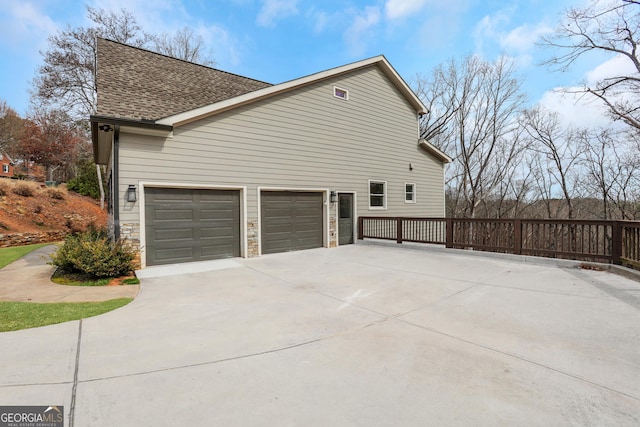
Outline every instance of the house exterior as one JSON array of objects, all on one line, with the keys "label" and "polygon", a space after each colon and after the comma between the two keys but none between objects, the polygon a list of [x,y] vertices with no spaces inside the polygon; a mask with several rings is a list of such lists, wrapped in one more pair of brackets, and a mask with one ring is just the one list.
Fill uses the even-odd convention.
[{"label": "house exterior", "polygon": [[0,152],[0,177],[10,178],[14,177],[14,163],[12,159],[4,152]]},{"label": "house exterior", "polygon": [[107,166],[112,233],[125,238],[140,250],[142,266],[235,257],[247,257],[292,250],[349,244],[355,242],[358,215],[444,217],[444,167],[451,159],[424,140],[419,140],[419,118],[427,109],[382,55],[280,84],[273,85],[160,55],[100,38],[97,65],[98,111],[91,119],[95,162]]}]

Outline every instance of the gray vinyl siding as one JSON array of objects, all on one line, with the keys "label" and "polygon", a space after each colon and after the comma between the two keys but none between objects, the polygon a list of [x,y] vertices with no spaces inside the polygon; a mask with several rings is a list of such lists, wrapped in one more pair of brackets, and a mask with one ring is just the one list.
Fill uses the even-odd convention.
[{"label": "gray vinyl siding", "polygon": [[[258,218],[258,187],[324,188],[333,190],[357,192],[357,215],[381,215],[444,216],[443,164],[418,148],[418,122],[415,111],[377,67],[373,66],[323,81],[175,128],[173,138],[165,139],[121,133],[120,144],[120,195],[124,195],[127,186],[142,181],[153,181],[218,186],[247,186],[247,216],[249,220]],[[387,210],[368,210],[368,183],[370,179],[387,181]],[[135,222],[139,220],[138,205],[121,207],[121,222]],[[416,204],[404,203],[404,182],[416,183]],[[349,90],[349,101],[344,101],[333,96],[333,85]]]}]

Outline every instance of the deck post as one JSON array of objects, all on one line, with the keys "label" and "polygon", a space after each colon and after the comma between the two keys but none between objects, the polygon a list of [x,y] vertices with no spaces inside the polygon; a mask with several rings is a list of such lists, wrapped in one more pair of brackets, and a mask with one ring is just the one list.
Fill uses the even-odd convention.
[{"label": "deck post", "polygon": [[611,226],[612,228],[612,246],[611,250],[612,262],[614,264],[620,265],[621,263],[623,239],[622,238],[622,229],[623,223],[620,221],[613,221]]},{"label": "deck post", "polygon": [[519,255],[521,255],[522,251],[522,223],[520,219],[514,219],[513,223],[514,231],[514,254]]},{"label": "deck post", "polygon": [[396,239],[398,244],[402,244],[403,226],[401,217],[397,217],[396,220]]},{"label": "deck post", "polygon": [[363,240],[364,236],[364,232],[363,228],[364,224],[364,218],[360,216],[358,218],[358,231],[357,235],[358,240]]},{"label": "deck post", "polygon": [[446,219],[446,232],[445,247],[448,248],[453,248],[453,219],[449,217],[447,218]]}]

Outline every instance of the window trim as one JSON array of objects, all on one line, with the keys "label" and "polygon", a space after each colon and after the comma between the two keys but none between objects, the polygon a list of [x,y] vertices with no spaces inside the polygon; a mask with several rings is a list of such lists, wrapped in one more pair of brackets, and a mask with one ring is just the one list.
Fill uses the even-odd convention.
[{"label": "window trim", "polygon": [[8,174],[10,171],[10,165],[8,164],[2,164],[2,173],[4,173]]},{"label": "window trim", "polygon": [[[386,210],[387,208],[388,188],[386,180],[370,179],[368,181],[368,206],[369,210]],[[371,189],[371,183],[383,183],[383,206],[371,206],[371,197],[372,196]],[[380,196],[377,193],[376,195]]]},{"label": "window trim", "polygon": [[[349,99],[349,91],[340,87],[336,86],[333,86],[333,96],[336,98],[344,101],[348,101]],[[337,91],[341,91],[345,93],[345,96],[343,97],[338,95],[337,92]]]},{"label": "window trim", "polygon": [[[416,199],[416,193],[417,193],[416,189],[417,187],[415,183],[409,182],[405,182],[404,185],[404,200],[406,204],[414,204],[417,202]],[[409,194],[406,189],[407,185],[411,185],[413,190],[411,193],[413,196],[412,200],[408,200],[407,198],[407,194]]]}]

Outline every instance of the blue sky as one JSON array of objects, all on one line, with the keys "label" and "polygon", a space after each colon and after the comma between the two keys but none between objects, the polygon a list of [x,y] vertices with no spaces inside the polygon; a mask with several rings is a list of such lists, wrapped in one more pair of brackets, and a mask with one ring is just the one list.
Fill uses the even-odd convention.
[{"label": "blue sky", "polygon": [[41,61],[39,51],[47,48],[47,37],[66,26],[88,25],[84,5],[114,9],[126,8],[132,12],[146,31],[153,33],[171,32],[187,25],[201,35],[211,49],[217,68],[272,83],[278,83],[383,53],[410,85],[417,73],[428,75],[434,67],[451,59],[474,53],[491,61],[503,53],[517,60],[524,87],[531,104],[541,101],[553,104],[560,103],[552,92],[554,87],[576,85],[597,70],[607,68],[606,57],[595,57],[579,63],[568,73],[553,73],[538,64],[552,53],[535,45],[537,38],[556,26],[564,9],[578,3],[572,0],[449,0],[327,0],[321,1],[293,0],[112,0],[108,2],[61,0],[3,0],[3,13],[0,17],[0,98],[23,115],[27,112],[30,83]]}]

